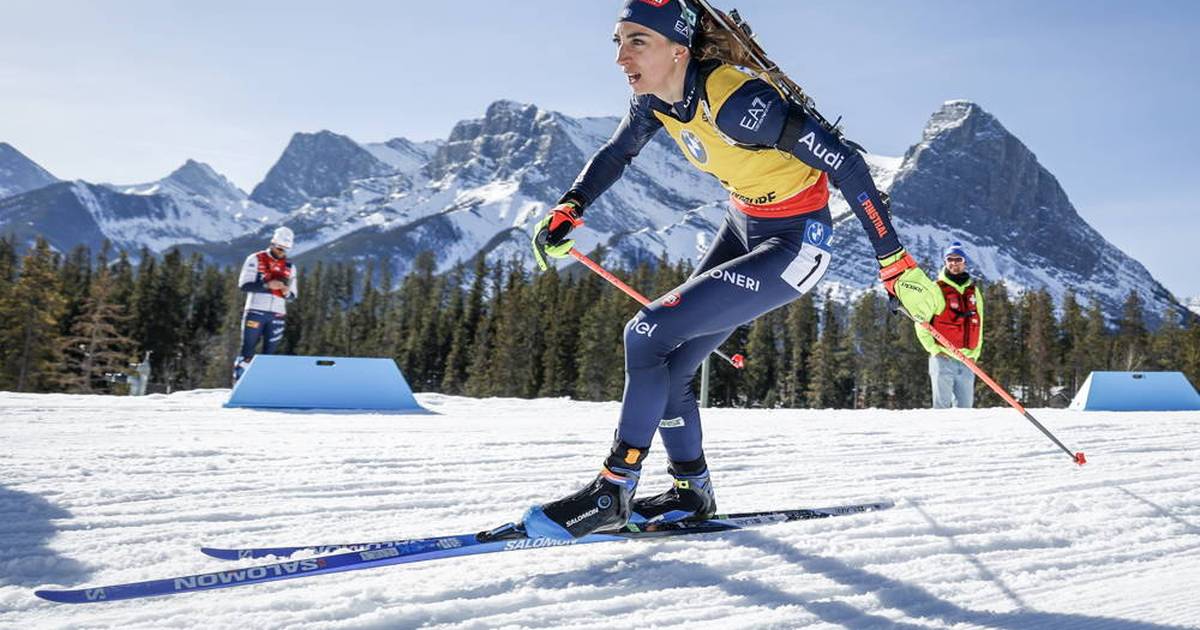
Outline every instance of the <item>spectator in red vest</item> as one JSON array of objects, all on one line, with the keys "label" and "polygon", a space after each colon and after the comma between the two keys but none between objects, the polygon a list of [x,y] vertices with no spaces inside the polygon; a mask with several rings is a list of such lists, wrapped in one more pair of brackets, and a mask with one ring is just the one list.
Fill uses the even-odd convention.
[{"label": "spectator in red vest", "polygon": [[[944,252],[944,264],[936,283],[941,288],[945,301],[945,308],[931,320],[932,326],[957,346],[961,353],[976,362],[982,352],[983,296],[967,270],[968,260],[961,242],[953,242]],[[929,366],[934,408],[973,407],[975,375],[968,368],[921,327],[917,325],[916,334],[925,349],[930,353]]]},{"label": "spectator in red vest", "polygon": [[245,259],[239,278],[239,288],[247,294],[242,321],[243,341],[239,356],[235,359],[232,380],[236,383],[255,356],[260,339],[263,346],[262,354],[273,354],[284,335],[287,302],[295,299],[298,293],[296,268],[286,255],[293,245],[294,235],[290,228],[280,227],[275,230],[268,248],[251,254]]}]

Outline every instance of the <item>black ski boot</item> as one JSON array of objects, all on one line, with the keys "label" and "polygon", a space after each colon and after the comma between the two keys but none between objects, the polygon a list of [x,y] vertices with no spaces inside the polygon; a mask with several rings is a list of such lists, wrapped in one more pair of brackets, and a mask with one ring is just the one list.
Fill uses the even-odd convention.
[{"label": "black ski boot", "polygon": [[673,486],[665,492],[655,496],[634,501],[630,522],[637,524],[652,522],[670,522],[691,519],[702,519],[710,517],[716,513],[715,495],[707,467],[703,455],[698,459],[690,462],[672,463],[667,469],[674,478]]},{"label": "black ski boot", "polygon": [[563,499],[529,508],[522,519],[526,535],[532,538],[540,537],[564,540],[579,538],[599,530],[615,529],[624,526],[630,518],[630,509],[640,474],[640,464],[645,455],[645,450],[618,443],[613,449],[599,475],[585,488]]}]

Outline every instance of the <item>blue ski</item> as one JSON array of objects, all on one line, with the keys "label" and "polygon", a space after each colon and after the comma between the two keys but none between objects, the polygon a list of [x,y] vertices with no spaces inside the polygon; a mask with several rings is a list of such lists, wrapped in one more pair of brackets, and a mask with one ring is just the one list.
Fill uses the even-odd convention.
[{"label": "blue ski", "polygon": [[[681,521],[674,523],[638,527],[630,524],[621,530],[606,533],[626,538],[656,537],[721,531],[759,525],[798,520],[806,520],[886,509],[894,505],[890,502],[881,502],[854,505],[718,515],[706,520]],[[231,548],[201,547],[201,552],[217,559],[230,560],[255,559],[269,557],[285,558],[300,552],[312,555],[322,555],[336,552],[367,551],[395,548],[404,556],[436,550],[437,544],[456,544],[443,542],[445,538],[426,538],[321,545]]]},{"label": "blue ski", "polygon": [[[45,589],[34,592],[40,598],[61,603],[89,603],[150,597],[205,590],[219,589],[279,580],[460,556],[617,541],[627,539],[656,538],[728,531],[790,521],[814,519],[886,509],[895,505],[889,501],[812,509],[786,510],[717,516],[707,520],[631,525],[615,530],[566,541],[543,538],[527,538],[519,525],[511,523],[486,532],[431,538],[362,544],[365,549],[224,571],[97,587],[63,590]],[[272,552],[323,549],[317,547],[267,549]],[[214,550],[233,552],[236,558],[240,552],[263,551],[262,550]]]}]

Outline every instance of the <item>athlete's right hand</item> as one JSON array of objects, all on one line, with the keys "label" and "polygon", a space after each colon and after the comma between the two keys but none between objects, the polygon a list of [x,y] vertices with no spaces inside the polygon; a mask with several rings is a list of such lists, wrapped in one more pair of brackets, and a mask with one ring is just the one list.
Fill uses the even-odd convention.
[{"label": "athlete's right hand", "polygon": [[906,311],[916,319],[923,322],[928,322],[945,309],[945,299],[940,289],[925,273],[904,249],[896,253],[880,260],[880,278],[888,292],[897,298]]},{"label": "athlete's right hand", "polygon": [[575,244],[574,240],[565,239],[572,229],[583,224],[579,207],[574,203],[567,201],[556,206],[534,228],[532,245],[536,261],[541,270],[546,270],[548,266],[546,256],[561,258],[567,256]]}]

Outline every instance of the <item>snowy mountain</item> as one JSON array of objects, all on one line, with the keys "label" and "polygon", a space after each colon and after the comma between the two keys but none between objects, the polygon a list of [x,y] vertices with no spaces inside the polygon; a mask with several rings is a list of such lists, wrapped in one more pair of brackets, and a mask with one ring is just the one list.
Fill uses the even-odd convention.
[{"label": "snowy mountain", "polygon": [[[295,134],[278,161],[248,198],[206,166],[192,162],[156,184],[108,188],[117,196],[75,195],[85,200],[62,208],[63,216],[86,213],[94,227],[56,221],[55,205],[1,202],[0,231],[30,232],[28,218],[36,215],[56,246],[101,233],[127,247],[147,246],[156,251],[179,244],[222,264],[234,264],[263,244],[280,221],[296,230],[298,261],[383,262],[402,278],[419,252],[432,250],[442,271],[482,254],[494,261],[518,257],[532,267],[527,232],[616,128],[618,118],[577,118],[510,101],[496,101],[480,118],[459,122],[447,139],[418,143],[401,138],[366,145],[328,131]],[[986,280],[1004,279],[1013,289],[1046,287],[1059,299],[1072,287],[1084,298],[1094,293],[1114,316],[1130,288],[1139,291],[1153,322],[1176,300],[1144,267],[1104,239],[1080,217],[1055,179],[1023,144],[977,104],[951,100],[930,118],[919,142],[902,157],[867,156],[877,183],[892,194],[894,219],[904,243],[935,274],[943,244],[956,239],[968,245],[973,270]],[[715,180],[688,165],[668,136],[659,133],[614,186],[589,208],[577,239],[584,251],[601,244],[609,246],[608,264],[631,264],[661,256],[696,259],[703,253],[725,210],[727,196]],[[841,300],[878,288],[875,262],[864,231],[834,190],[835,257],[824,287]],[[77,192],[91,186],[80,182],[66,186]]]},{"label": "snowy mountain", "polygon": [[1186,308],[1193,313],[1200,315],[1200,296],[1194,296],[1186,300],[1185,305]]},{"label": "snowy mountain", "polygon": [[[945,244],[956,239],[966,244],[972,272],[988,281],[1003,280],[1012,289],[1047,287],[1058,303],[1072,289],[1083,299],[1095,294],[1108,314],[1115,316],[1130,289],[1136,290],[1147,307],[1147,318],[1156,323],[1177,299],[1138,262],[1113,245],[1082,219],[1053,175],[1039,164],[1035,155],[991,115],[972,102],[948,101],[927,123],[920,142],[909,149],[897,166],[891,190],[893,215],[903,241],[931,274],[936,273]],[[831,279],[853,286],[871,270],[869,245],[855,218],[847,216],[835,231],[835,250],[840,256],[831,267]]]},{"label": "snowy mountain", "polygon": [[92,184],[81,181],[56,183],[0,200],[0,233],[15,235],[20,244],[27,245],[39,236],[45,236],[57,250],[66,251],[82,243],[97,251],[106,238],[116,247],[135,252],[144,246],[153,251],[162,251],[176,245],[224,242],[264,224],[274,224],[283,216],[280,212],[253,202],[241,191],[206,165],[190,160],[166,178],[155,182],[133,185]]},{"label": "snowy mountain", "polygon": [[[122,194],[138,196],[160,196],[168,198],[173,206],[169,219],[170,227],[160,225],[158,217],[150,219],[146,225],[139,226],[135,221],[122,221],[120,225],[111,224],[111,232],[135,239],[141,234],[157,234],[160,246],[151,248],[157,250],[187,242],[224,242],[265,225],[273,225],[284,216],[280,211],[252,200],[248,195],[206,164],[190,160],[162,180],[138,185],[106,185],[110,189]],[[177,240],[177,233],[187,240]]]},{"label": "snowy mountain", "polygon": [[351,186],[355,180],[387,176],[393,174],[393,168],[347,137],[327,131],[322,131],[314,134],[298,133],[294,135],[280,158],[270,170],[264,180],[254,188],[250,196],[255,202],[287,211],[300,206],[312,199],[336,196]]},{"label": "snowy mountain", "polygon": [[0,199],[40,188],[59,181],[59,180],[8,143],[0,142]]},{"label": "snowy mountain", "polygon": [[[311,202],[293,213],[301,231],[322,233],[323,245],[303,250],[302,259],[361,261],[368,258],[389,261],[399,278],[418,252],[433,250],[443,271],[482,252],[494,260],[527,255],[529,227],[572,181],[596,147],[606,140],[616,125],[616,119],[575,119],[529,105],[500,101],[491,105],[483,118],[458,123],[445,143],[409,146],[411,154],[427,151],[430,158],[420,167],[415,159],[386,177],[358,181],[338,198]],[[620,257],[635,261],[668,249],[677,257],[697,254],[696,236],[711,233],[723,210],[712,202],[723,197],[717,182],[689,168],[664,135],[652,142],[622,180],[586,213],[588,229],[581,232],[580,244],[587,249],[599,243],[617,244]],[[688,236],[671,243],[667,237],[682,225]]]}]

